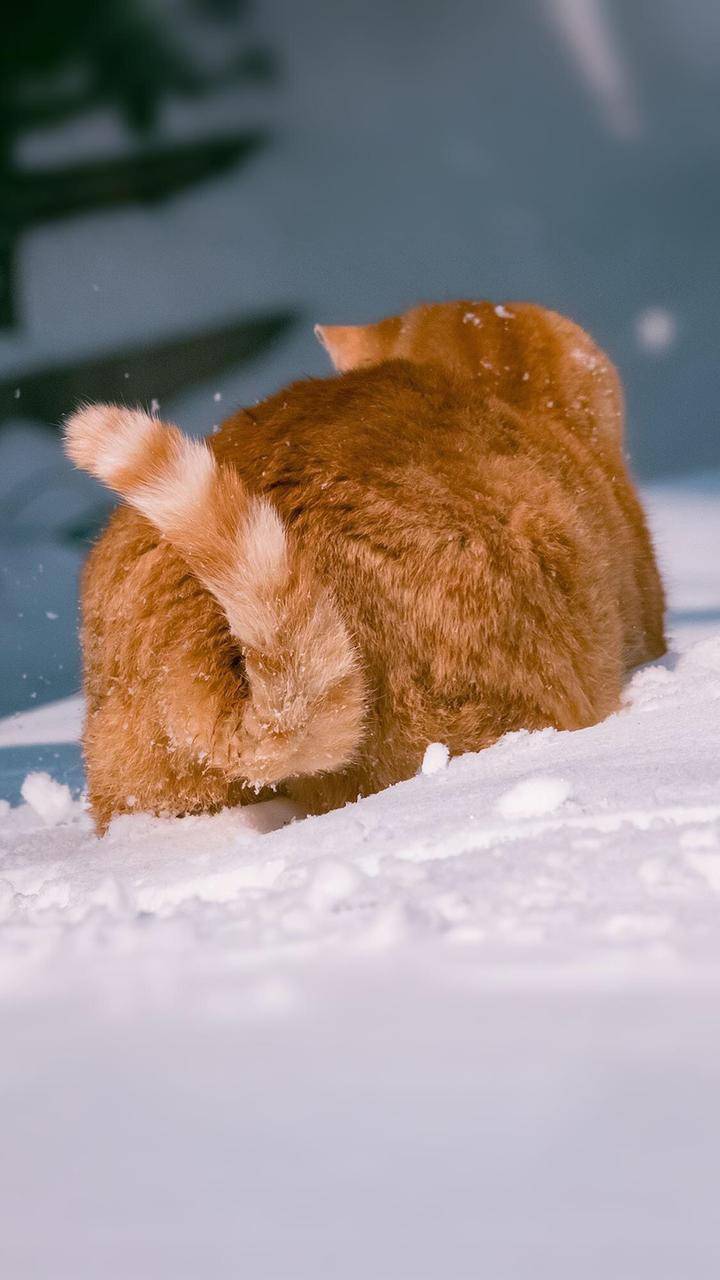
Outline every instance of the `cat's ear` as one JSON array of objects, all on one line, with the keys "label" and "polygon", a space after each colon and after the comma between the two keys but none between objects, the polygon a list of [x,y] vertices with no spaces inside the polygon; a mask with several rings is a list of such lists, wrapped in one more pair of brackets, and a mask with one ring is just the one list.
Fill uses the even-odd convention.
[{"label": "cat's ear", "polygon": [[315,334],[327,351],[336,370],[342,372],[362,366],[373,365],[392,358],[398,355],[398,342],[401,329],[401,317],[391,317],[379,322],[364,325],[340,326],[315,325]]},{"label": "cat's ear", "polygon": [[367,361],[367,342],[365,338],[365,326],[337,326],[316,324],[314,329],[315,335],[328,353],[334,367],[339,373],[353,368]]}]

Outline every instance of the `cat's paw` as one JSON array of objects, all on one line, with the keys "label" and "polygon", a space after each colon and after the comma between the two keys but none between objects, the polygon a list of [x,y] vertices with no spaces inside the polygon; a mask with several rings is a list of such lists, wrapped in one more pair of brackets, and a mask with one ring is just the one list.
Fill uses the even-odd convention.
[{"label": "cat's paw", "polygon": [[214,725],[212,735],[198,754],[205,766],[218,771],[229,780],[243,782],[251,787],[272,786],[290,773],[294,772],[289,756],[287,734],[277,732],[275,727],[257,717],[255,709],[246,707],[243,715],[225,716]]},{"label": "cat's paw", "polygon": [[242,726],[242,717],[240,713],[224,716],[215,722],[210,734],[206,736],[204,745],[201,750],[204,764],[209,767],[218,771],[231,780],[243,777],[241,758],[245,742],[245,736]]}]

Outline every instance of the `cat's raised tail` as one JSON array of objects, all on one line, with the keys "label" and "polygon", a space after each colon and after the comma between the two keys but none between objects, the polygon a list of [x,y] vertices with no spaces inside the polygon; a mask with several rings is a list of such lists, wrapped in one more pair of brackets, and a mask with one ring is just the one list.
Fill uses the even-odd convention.
[{"label": "cat's raised tail", "polygon": [[353,644],[330,592],[317,580],[313,567],[293,544],[277,512],[267,500],[250,494],[235,469],[218,463],[209,447],[142,411],[109,405],[81,407],[65,424],[65,450],[74,463],[103,482],[150,521],[183,558],[194,575],[218,601],[244,656],[249,692],[238,734],[237,773],[252,785],[271,785],[295,776],[338,770],[351,761],[362,737],[366,686]]}]

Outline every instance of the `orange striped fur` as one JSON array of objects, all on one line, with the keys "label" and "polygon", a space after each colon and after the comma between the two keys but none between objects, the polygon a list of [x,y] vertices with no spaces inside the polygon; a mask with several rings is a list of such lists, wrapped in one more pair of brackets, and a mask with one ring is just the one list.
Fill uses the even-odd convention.
[{"label": "orange striped fur", "polygon": [[365,694],[357,656],[328,589],[317,581],[309,564],[297,555],[276,510],[265,499],[249,494],[239,474],[230,467],[219,465],[207,445],[184,437],[176,428],[137,410],[97,405],[79,410],[66,424],[66,451],[75,463],[104,482],[147,519],[177,552],[222,609],[231,633],[242,649],[248,694],[223,734],[216,734],[206,757],[255,787],[275,784],[295,774],[336,769],[352,758],[361,736]]}]

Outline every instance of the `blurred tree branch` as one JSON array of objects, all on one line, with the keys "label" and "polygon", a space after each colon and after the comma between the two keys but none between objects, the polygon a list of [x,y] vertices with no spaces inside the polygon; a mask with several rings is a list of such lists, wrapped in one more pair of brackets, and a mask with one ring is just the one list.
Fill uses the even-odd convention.
[{"label": "blurred tree branch", "polygon": [[[276,71],[271,51],[242,41],[237,35],[237,20],[247,8],[243,0],[186,0],[185,13],[202,13],[228,29],[227,47],[222,66],[205,67],[197,51],[181,41],[171,13],[148,0],[64,0],[60,8],[55,0],[6,0],[4,28],[12,37],[0,42],[0,328],[16,324],[16,247],[23,233],[38,224],[119,203],[159,201],[245,160],[268,139],[258,131],[242,131],[191,142],[147,143],[163,104],[173,97],[206,98],[222,86],[244,80],[269,82]],[[115,108],[139,140],[135,152],[122,158],[31,170],[17,163],[18,143],[30,130],[61,125],[103,106]]]},{"label": "blurred tree branch", "polygon": [[[135,203],[159,203],[242,164],[268,143],[268,133],[258,129],[242,129],[191,140],[156,140],[155,132],[162,106],[173,98],[205,99],[230,84],[270,84],[278,70],[270,49],[240,35],[238,21],[248,9],[243,0],[62,0],[6,0],[4,29],[12,34],[0,44],[0,328],[17,323],[17,246],[27,230],[61,219]],[[255,357],[284,332],[295,318],[290,312],[236,318],[211,330],[39,368],[0,380],[0,423],[26,416],[55,430],[64,415],[81,399],[131,400],[135,403],[167,398]],[[30,131],[61,126],[108,106],[121,115],[134,141],[126,154],[48,167],[22,165],[18,159],[20,142]],[[205,34],[215,25],[221,30],[220,57],[203,56],[202,41],[192,41],[193,24],[203,20]]]},{"label": "blurred tree branch", "polygon": [[279,339],[294,321],[292,312],[277,312],[228,322],[201,334],[189,334],[150,344],[128,348],[75,363],[53,365],[0,381],[0,418],[5,419],[21,416],[55,424],[82,399],[109,399],[114,401],[150,404],[153,399],[161,400],[219,375],[225,370],[239,366]]}]

